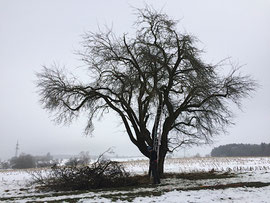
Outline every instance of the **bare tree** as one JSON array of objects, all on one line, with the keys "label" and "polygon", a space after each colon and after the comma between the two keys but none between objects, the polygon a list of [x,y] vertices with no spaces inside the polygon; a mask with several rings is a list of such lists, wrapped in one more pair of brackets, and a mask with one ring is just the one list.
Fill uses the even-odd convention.
[{"label": "bare tree", "polygon": [[88,84],[81,83],[77,78],[68,78],[64,71],[56,67],[49,68],[45,67],[43,71],[37,74],[40,100],[44,108],[55,113],[55,118],[60,122],[70,122],[82,112],[88,112],[89,120],[85,130],[88,134],[93,128],[93,119],[98,115],[111,110],[118,114],[132,143],[137,146],[141,153],[148,157],[147,145],[153,146],[156,128],[159,123],[161,124],[161,141],[159,157],[159,173],[163,173],[164,160],[167,153],[185,144],[189,145],[207,143],[216,135],[225,129],[227,125],[231,124],[232,113],[229,107],[229,102],[240,106],[242,98],[247,97],[256,88],[256,83],[248,76],[242,76],[237,68],[231,67],[231,71],[227,76],[223,76],[218,69],[220,65],[206,64],[200,57],[200,51],[195,45],[196,39],[188,34],[179,33],[176,29],[177,21],[171,19],[165,14],[148,8],[138,10],[135,24],[138,28],[133,38],[125,34],[121,37],[117,37],[111,30],[86,33],[84,37],[83,50],[80,55],[90,71],[91,79]]}]

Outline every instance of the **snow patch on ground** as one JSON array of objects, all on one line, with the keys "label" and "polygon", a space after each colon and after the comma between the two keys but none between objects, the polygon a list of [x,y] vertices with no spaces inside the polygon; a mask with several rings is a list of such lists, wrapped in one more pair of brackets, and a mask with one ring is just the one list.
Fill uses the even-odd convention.
[{"label": "snow patch on ground", "polygon": [[[270,183],[270,157],[260,157],[258,158],[197,158],[167,159],[165,163],[165,172],[184,172],[188,173],[193,172],[201,172],[213,170],[219,172],[229,172],[237,175],[236,177],[223,179],[199,180],[191,180],[170,178],[162,180],[162,184],[157,187],[141,188],[137,188],[132,190],[120,191],[104,191],[100,190],[93,192],[76,193],[74,191],[70,193],[52,192],[39,192],[35,190],[35,185],[31,185],[31,171],[41,169],[23,170],[0,170],[0,202],[25,202],[29,201],[42,202],[57,201],[55,200],[66,201],[72,199],[82,203],[85,202],[109,202],[113,201],[108,196],[112,195],[116,197],[122,198],[131,194],[134,196],[133,202],[221,202],[269,202],[270,196],[270,186],[259,188],[248,188],[244,187],[223,189],[215,190],[207,189],[195,191],[191,190],[185,191],[181,191],[181,187],[185,189],[194,187],[211,186],[222,184],[227,184],[243,182],[259,182]],[[146,174],[148,170],[148,160],[136,160],[128,161],[119,160],[125,166],[126,170],[133,174]],[[159,196],[153,196],[159,191],[163,192]],[[149,195],[139,195],[143,192],[149,192]],[[127,202],[127,200],[118,200],[115,202]],[[41,170],[41,172],[46,173],[46,170]]]}]

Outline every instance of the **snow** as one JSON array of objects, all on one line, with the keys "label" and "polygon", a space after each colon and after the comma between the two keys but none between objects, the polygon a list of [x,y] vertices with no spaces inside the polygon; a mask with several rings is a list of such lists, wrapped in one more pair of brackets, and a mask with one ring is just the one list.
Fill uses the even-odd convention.
[{"label": "snow", "polygon": [[14,191],[15,193],[19,190],[22,190],[23,186],[24,188],[30,178],[30,174],[26,173],[28,172],[24,170],[1,170],[0,173],[0,197],[2,197],[9,194],[13,195]]},{"label": "snow", "polygon": [[[162,184],[157,187],[142,188],[138,188],[131,190],[116,190],[112,191],[108,190],[104,191],[100,190],[93,192],[76,192],[72,191],[63,193],[59,192],[38,192],[35,188],[36,185],[31,185],[31,171],[36,170],[46,173],[46,170],[35,169],[29,170],[0,170],[0,202],[22,202],[33,201],[37,202],[56,201],[58,200],[64,202],[70,200],[75,200],[82,203],[95,202],[109,202],[113,201],[108,196],[112,195],[118,199],[116,202],[129,202],[126,200],[119,200],[131,194],[135,197],[131,202],[222,202],[269,202],[270,198],[270,186],[258,188],[244,187],[221,189],[216,189],[190,190],[188,188],[204,186],[212,186],[220,184],[226,184],[244,182],[259,182],[270,183],[270,157],[260,157],[258,158],[190,158],[168,159],[165,163],[165,172],[194,172],[209,171],[213,170],[217,172],[229,172],[237,175],[233,178],[204,180],[191,180],[170,178],[162,180]],[[128,172],[135,174],[145,174],[148,170],[148,160],[143,159],[123,160],[119,159]],[[144,192],[150,192],[146,195],[140,195]],[[160,190],[162,192],[157,195]]]},{"label": "snow", "polygon": [[[252,188],[237,188],[231,189],[231,188],[223,190],[212,190],[190,191],[172,191],[158,197],[152,197],[144,198],[138,197],[132,202],[142,202],[146,203],[155,202],[161,202],[172,203],[179,202],[177,203],[198,202],[202,203],[217,202],[222,202],[220,201],[228,202],[232,202],[236,203],[237,202],[241,203],[246,202],[269,202],[270,196],[270,186],[256,189]],[[92,202],[91,201],[84,201],[86,202]]]}]

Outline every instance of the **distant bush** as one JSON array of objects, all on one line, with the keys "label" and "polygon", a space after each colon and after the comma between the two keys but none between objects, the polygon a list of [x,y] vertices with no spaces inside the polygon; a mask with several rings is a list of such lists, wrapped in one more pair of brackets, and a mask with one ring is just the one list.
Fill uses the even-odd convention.
[{"label": "distant bush", "polygon": [[90,162],[90,157],[89,152],[80,152],[78,156],[74,157],[71,157],[65,164],[65,166],[74,166],[83,165],[85,166],[89,164]]},{"label": "distant bush", "polygon": [[234,144],[222,145],[218,147],[213,149],[211,152],[211,156],[214,157],[225,157],[246,156],[270,156],[270,144],[267,144],[263,143],[259,145],[253,144]]},{"label": "distant bush", "polygon": [[129,173],[126,172],[121,164],[117,162],[109,160],[105,160],[101,155],[97,161],[89,166],[76,165],[74,166],[66,166],[62,167],[60,166],[56,166],[52,167],[50,171],[43,177],[42,172],[35,171],[31,173],[34,182],[41,184],[44,188],[52,190],[80,190],[93,189],[113,187],[118,187],[132,184],[128,181]]},{"label": "distant bush", "polygon": [[18,157],[14,157],[10,160],[10,164],[13,169],[19,169],[34,168],[36,165],[35,160],[33,156],[28,154],[22,154]]},{"label": "distant bush", "polygon": [[25,154],[23,153],[18,157],[14,157],[9,160],[9,165],[5,165],[6,167],[16,169],[36,168],[46,167],[50,167],[58,163],[57,162],[57,161],[53,159],[53,157],[48,153],[44,156],[33,156],[29,154]]}]

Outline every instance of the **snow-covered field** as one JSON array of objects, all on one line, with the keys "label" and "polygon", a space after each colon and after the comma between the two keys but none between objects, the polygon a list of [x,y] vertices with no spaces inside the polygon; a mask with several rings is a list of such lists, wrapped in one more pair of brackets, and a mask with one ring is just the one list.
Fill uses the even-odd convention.
[{"label": "snow-covered field", "polygon": [[[249,182],[253,182],[270,183],[270,157],[262,157],[260,158],[188,158],[170,159],[166,160],[165,167],[165,172],[179,172],[183,173],[198,172],[205,172],[213,170],[217,172],[229,172],[237,175],[231,178],[219,179],[191,180],[175,178],[162,179],[162,183],[156,187],[149,185],[149,187],[115,190],[78,191],[64,192],[39,192],[31,182],[30,170],[0,170],[0,202],[82,202],[125,202],[129,201],[136,202],[203,202],[257,202],[270,202],[270,186],[260,187],[245,187],[237,186],[238,183]],[[148,160],[126,160],[122,163],[131,174],[143,174],[147,173],[148,167]],[[237,185],[234,188],[230,187],[226,189],[218,189],[208,188],[211,186],[224,185],[231,184]],[[194,188],[203,188],[195,191]],[[31,169],[34,170],[41,170],[39,169]]]}]

